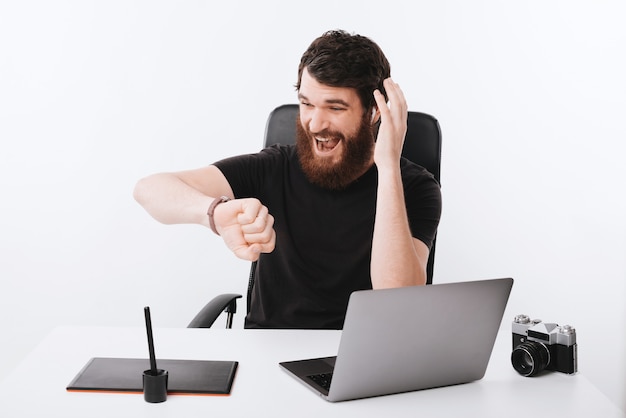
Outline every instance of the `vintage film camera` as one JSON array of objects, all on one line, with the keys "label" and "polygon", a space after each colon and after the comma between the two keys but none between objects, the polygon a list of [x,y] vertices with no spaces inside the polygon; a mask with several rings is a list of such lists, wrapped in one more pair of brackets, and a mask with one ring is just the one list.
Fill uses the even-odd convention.
[{"label": "vintage film camera", "polygon": [[531,320],[527,315],[517,315],[512,324],[513,351],[511,355],[511,361],[514,368],[520,374],[528,377],[536,375],[545,369],[570,374],[577,373],[577,354],[576,333],[574,328],[568,325],[560,326],[554,323],[545,323],[540,320]]}]

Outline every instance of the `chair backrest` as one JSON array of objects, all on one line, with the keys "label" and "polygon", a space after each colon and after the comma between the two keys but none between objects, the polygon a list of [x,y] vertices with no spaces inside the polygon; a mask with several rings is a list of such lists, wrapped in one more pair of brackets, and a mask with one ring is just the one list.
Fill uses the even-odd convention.
[{"label": "chair backrest", "polygon": [[[402,154],[407,159],[427,169],[440,183],[441,146],[442,138],[439,123],[433,116],[424,113],[408,111],[407,132]],[[295,104],[285,104],[274,109],[270,114],[267,119],[264,141],[266,147],[277,143],[286,145],[295,143],[296,118],[298,117],[299,106]]]},{"label": "chair backrest", "polygon": [[[442,139],[441,130],[437,119],[427,113],[408,111],[407,132],[402,153],[403,157],[425,168],[440,182],[441,146]],[[275,144],[289,145],[295,143],[296,133],[296,125],[299,109],[298,104],[286,104],[278,107],[270,113],[266,125],[264,143],[265,147]],[[427,283],[431,285],[434,271],[435,239],[432,245],[427,266]],[[248,290],[248,312],[251,293],[254,282],[254,274],[256,270],[256,261],[251,268]]]}]

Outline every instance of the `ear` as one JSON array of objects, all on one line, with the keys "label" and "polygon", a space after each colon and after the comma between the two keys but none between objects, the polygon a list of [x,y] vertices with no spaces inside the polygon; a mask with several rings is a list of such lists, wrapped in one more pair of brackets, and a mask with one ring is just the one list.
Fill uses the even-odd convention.
[{"label": "ear", "polygon": [[378,110],[377,106],[374,106],[372,109],[371,124],[377,123],[380,117],[380,113]]}]

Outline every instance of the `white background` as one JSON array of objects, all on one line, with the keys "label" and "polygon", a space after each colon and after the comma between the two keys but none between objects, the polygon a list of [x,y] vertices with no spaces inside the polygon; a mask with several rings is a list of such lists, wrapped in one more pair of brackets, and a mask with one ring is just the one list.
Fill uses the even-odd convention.
[{"label": "white background", "polygon": [[296,102],[294,88],[300,56],[312,40],[326,30],[340,28],[369,36],[384,49],[392,65],[392,74],[404,90],[411,109],[436,115],[443,129],[442,177],[444,208],[437,246],[435,283],[510,276],[516,280],[503,325],[505,329],[517,313],[575,326],[579,339],[580,370],[614,402],[626,410],[626,313],[625,128],[626,102],[626,5],[617,1],[420,1],[320,1],[299,3],[288,1],[108,1],[1,1],[0,5],[0,306],[1,378],[56,325],[141,326],[144,305],[151,305],[155,327],[183,327],[214,293],[245,292],[248,264],[233,257],[209,231],[197,226],[162,226],[152,219],[131,199],[135,180],[149,173],[198,167],[233,154],[256,152],[260,148],[267,114],[279,104]]}]

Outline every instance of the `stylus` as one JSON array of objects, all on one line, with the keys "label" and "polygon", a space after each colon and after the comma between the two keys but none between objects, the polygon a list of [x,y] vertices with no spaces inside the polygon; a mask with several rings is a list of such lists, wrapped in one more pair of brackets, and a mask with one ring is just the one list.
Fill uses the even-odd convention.
[{"label": "stylus", "polygon": [[144,309],[146,327],[147,333],[149,352],[150,362],[152,373],[156,374],[157,367],[156,362],[154,346],[152,328],[150,312],[150,308],[146,306]]}]

